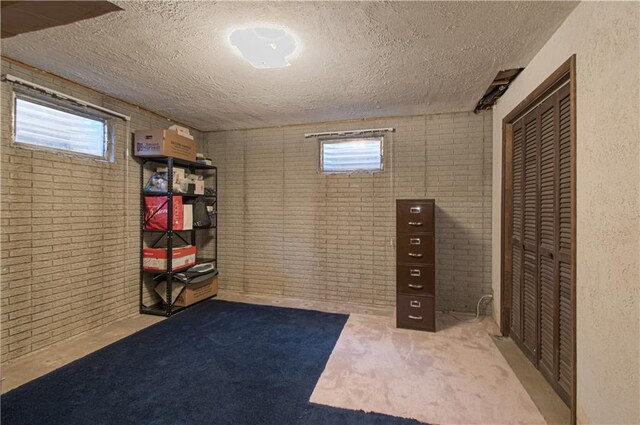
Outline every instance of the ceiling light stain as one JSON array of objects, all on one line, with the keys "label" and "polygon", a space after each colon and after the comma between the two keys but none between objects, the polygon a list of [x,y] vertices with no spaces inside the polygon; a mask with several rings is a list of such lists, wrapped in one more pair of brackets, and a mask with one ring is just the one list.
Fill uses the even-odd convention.
[{"label": "ceiling light stain", "polygon": [[252,66],[259,69],[272,68],[282,68],[291,65],[287,59],[296,51],[296,41],[292,34],[283,29],[277,28],[256,27],[252,28],[237,29],[231,32],[229,37],[229,41]]}]

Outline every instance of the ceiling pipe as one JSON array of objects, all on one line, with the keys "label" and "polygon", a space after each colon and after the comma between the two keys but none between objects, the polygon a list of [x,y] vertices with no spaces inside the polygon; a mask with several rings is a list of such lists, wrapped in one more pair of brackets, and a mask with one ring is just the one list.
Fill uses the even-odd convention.
[{"label": "ceiling pipe", "polygon": [[395,128],[379,128],[375,129],[354,130],[342,131],[331,132],[311,133],[306,133],[305,138],[319,137],[332,136],[343,136],[360,135],[372,133],[395,132]]},{"label": "ceiling pipe", "polygon": [[98,105],[93,104],[77,98],[37,84],[22,79],[9,74],[2,75],[2,80],[28,87],[53,96],[62,99],[74,102],[74,103],[97,110],[122,119],[126,121],[130,121],[131,117],[111,110]]}]

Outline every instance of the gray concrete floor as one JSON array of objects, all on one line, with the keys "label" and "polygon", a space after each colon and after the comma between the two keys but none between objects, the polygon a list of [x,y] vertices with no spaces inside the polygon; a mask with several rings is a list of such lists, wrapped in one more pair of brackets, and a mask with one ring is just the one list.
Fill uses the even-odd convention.
[{"label": "gray concrete floor", "polygon": [[513,341],[509,338],[494,336],[493,341],[509,364],[533,401],[536,405],[546,421],[550,425],[566,425],[570,424],[571,413],[569,408],[555,392],[542,375],[526,357]]}]

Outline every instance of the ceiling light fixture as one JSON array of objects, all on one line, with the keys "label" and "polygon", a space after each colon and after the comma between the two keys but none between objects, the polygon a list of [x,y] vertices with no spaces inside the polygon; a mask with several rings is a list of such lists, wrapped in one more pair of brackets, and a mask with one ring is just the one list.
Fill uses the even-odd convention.
[{"label": "ceiling light fixture", "polygon": [[251,28],[237,29],[232,31],[229,36],[229,41],[232,46],[236,48],[241,55],[245,59],[253,66],[260,69],[271,68],[282,68],[291,65],[287,59],[297,50],[297,44],[296,39],[293,34],[282,28],[256,27]]}]

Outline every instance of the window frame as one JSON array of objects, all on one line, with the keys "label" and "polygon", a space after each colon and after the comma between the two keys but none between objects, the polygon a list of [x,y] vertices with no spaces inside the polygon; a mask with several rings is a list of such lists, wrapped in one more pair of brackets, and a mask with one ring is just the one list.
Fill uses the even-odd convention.
[{"label": "window frame", "polygon": [[[349,134],[351,135],[326,137],[318,139],[319,146],[318,171],[323,175],[342,175],[365,174],[375,174],[384,172],[384,143],[385,135],[359,135]],[[351,141],[359,141],[362,140],[379,140],[380,144],[380,169],[366,169],[358,168],[346,170],[332,171],[324,171],[324,146],[327,144],[334,144],[343,143]]]},{"label": "window frame", "polygon": [[[114,153],[115,149],[115,126],[114,117],[105,113],[91,108],[84,105],[80,105],[68,100],[59,98],[53,95],[40,93],[34,90],[20,87],[14,87],[12,91],[10,128],[11,134],[11,143],[13,147],[35,151],[46,152],[56,154],[62,156],[83,159],[89,159],[102,162],[114,162],[115,157]],[[17,123],[17,103],[18,99],[24,101],[69,114],[103,123],[104,130],[102,155],[95,155],[71,150],[33,144],[27,142],[21,141],[16,138]]]}]

